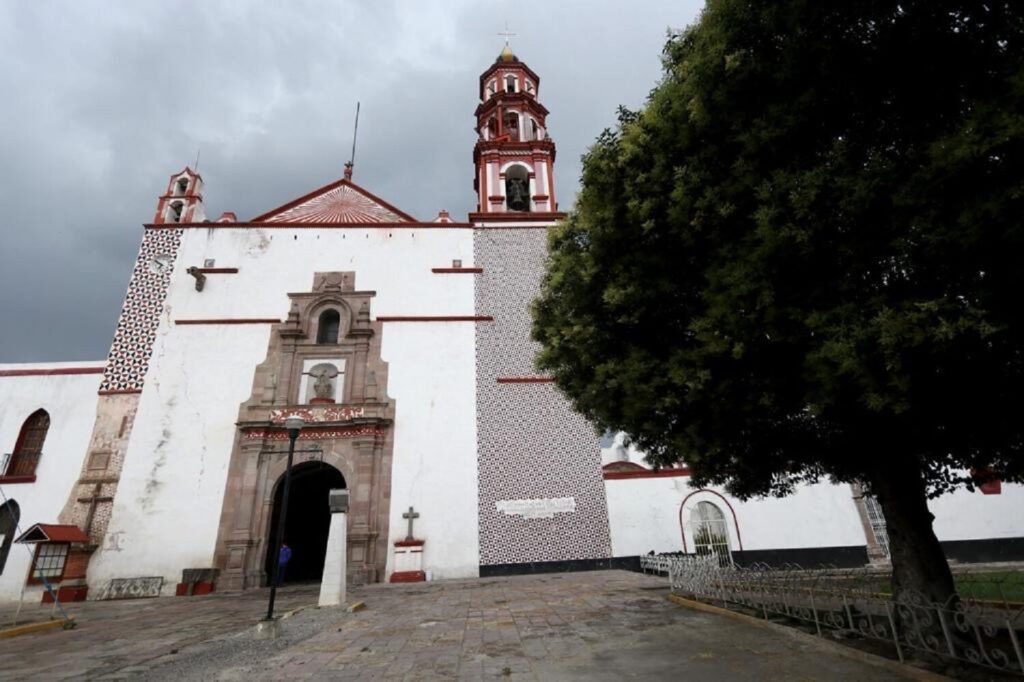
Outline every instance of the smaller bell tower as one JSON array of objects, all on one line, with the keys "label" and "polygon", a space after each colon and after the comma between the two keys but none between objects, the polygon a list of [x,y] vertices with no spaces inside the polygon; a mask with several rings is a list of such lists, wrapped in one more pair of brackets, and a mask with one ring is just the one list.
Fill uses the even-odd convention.
[{"label": "smaller bell tower", "polygon": [[475,176],[474,185],[478,198],[477,210],[469,218],[474,221],[501,220],[550,220],[556,217],[557,208],[553,178],[555,146],[547,131],[546,118],[549,112],[538,100],[540,77],[516,56],[507,43],[495,61],[480,77],[479,93],[480,101],[475,113],[478,137],[474,150]]},{"label": "smaller bell tower", "polygon": [[171,176],[166,193],[159,198],[153,224],[193,223],[202,222],[206,219],[202,201],[202,178],[187,166],[183,171]]}]

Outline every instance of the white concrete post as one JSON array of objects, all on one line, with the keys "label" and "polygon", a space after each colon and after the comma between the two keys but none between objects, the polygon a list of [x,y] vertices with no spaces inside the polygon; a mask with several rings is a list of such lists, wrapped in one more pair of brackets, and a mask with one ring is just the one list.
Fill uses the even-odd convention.
[{"label": "white concrete post", "polygon": [[347,533],[347,522],[348,490],[331,490],[330,495],[332,511],[318,606],[336,606],[346,603]]}]

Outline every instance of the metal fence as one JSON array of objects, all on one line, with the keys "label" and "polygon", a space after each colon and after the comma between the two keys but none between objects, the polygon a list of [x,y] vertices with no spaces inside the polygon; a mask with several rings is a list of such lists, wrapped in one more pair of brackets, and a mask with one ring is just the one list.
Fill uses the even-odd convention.
[{"label": "metal fence", "polygon": [[930,601],[919,593],[905,591],[895,601],[889,593],[889,573],[873,569],[802,568],[794,564],[777,567],[756,564],[748,567],[723,566],[712,556],[664,555],[640,557],[642,571],[667,575],[674,593],[748,612],[769,620],[786,620],[804,624],[821,636],[831,632],[877,640],[891,645],[902,662],[908,657],[940,657],[1024,676],[1024,602],[1024,573],[1010,571],[988,573],[955,571],[959,597],[942,604]]}]

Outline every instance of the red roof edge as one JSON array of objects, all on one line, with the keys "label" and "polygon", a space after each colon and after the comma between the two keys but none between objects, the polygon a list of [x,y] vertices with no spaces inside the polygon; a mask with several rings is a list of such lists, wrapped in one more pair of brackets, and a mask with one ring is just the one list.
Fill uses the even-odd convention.
[{"label": "red roof edge", "polygon": [[415,218],[352,182],[343,178],[342,179],[328,184],[252,219],[248,222],[261,222],[286,211],[320,194],[331,191],[342,186],[347,186],[394,213],[404,220],[410,222],[417,222]]},{"label": "red roof edge", "polygon": [[89,543],[90,539],[78,526],[67,524],[43,524],[37,523],[24,532],[16,541],[20,543],[35,543],[42,542],[65,543]]}]

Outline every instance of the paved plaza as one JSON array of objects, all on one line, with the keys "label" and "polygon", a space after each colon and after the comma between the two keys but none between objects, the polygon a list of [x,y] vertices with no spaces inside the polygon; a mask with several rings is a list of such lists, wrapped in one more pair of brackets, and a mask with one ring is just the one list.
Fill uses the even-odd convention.
[{"label": "paved plaza", "polygon": [[[41,633],[0,641],[0,679],[61,678],[182,680],[201,679],[461,679],[554,680],[684,679],[693,680],[834,680],[893,679],[890,673],[775,631],[679,607],[667,601],[665,579],[620,571],[606,571],[363,587],[350,592],[351,600],[363,600],[367,608],[352,614],[340,609],[303,608],[282,622],[282,636],[275,641],[255,640],[251,629],[265,609],[266,592],[69,605],[80,625],[75,630]],[[299,586],[279,591],[281,612],[316,603],[316,588]]]}]

